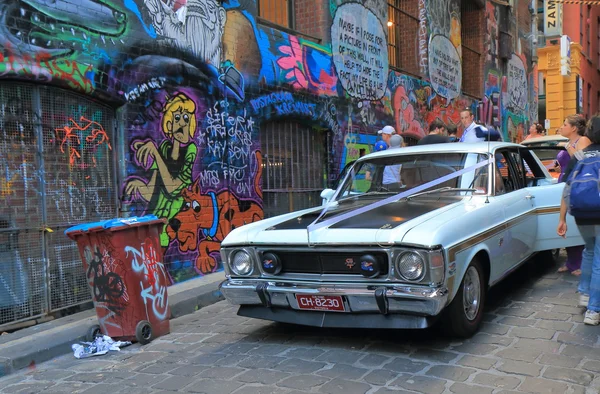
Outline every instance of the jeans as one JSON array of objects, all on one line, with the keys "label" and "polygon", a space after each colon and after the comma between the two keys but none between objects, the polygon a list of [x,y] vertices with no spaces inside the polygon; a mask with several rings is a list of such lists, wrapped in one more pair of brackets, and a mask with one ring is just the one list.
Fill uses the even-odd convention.
[{"label": "jeans", "polygon": [[582,255],[581,272],[580,280],[578,290],[581,293],[589,295],[589,299],[588,310],[600,312],[600,225],[585,225],[581,226],[577,225],[579,230],[585,243],[585,248]]}]

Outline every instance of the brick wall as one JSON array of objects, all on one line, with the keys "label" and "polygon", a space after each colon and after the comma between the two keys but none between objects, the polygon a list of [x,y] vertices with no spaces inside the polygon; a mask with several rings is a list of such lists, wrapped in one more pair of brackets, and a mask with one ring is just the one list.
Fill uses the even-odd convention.
[{"label": "brick wall", "polygon": [[322,43],[330,40],[331,15],[328,8],[329,0],[294,0],[294,16],[295,24],[294,29],[300,33],[313,37],[318,38]]},{"label": "brick wall", "polygon": [[483,95],[483,73],[485,62],[484,50],[483,45],[486,28],[485,9],[478,9],[474,7],[462,8],[461,25],[462,57],[463,85],[463,91],[467,94],[479,98]]}]

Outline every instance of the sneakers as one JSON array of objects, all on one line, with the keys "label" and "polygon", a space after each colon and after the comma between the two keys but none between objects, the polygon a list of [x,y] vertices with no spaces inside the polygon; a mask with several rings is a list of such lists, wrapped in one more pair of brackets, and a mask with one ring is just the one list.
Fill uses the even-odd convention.
[{"label": "sneakers", "polygon": [[580,294],[579,297],[578,307],[585,307],[587,308],[589,301],[589,295],[584,294]]},{"label": "sneakers", "polygon": [[595,311],[587,310],[585,314],[584,320],[584,324],[589,325],[599,325],[600,323],[600,313]]}]

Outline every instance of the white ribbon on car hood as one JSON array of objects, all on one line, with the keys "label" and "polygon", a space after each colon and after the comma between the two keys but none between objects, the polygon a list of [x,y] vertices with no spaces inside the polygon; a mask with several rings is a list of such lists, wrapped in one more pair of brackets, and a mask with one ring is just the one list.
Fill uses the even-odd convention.
[{"label": "white ribbon on car hood", "polygon": [[326,206],[318,217],[307,228],[308,243],[310,246],[310,236],[311,232],[333,225],[351,217],[364,213],[382,206],[399,200],[433,187],[460,176],[466,173],[474,171],[492,162],[492,159],[488,159],[474,165],[444,176],[433,180],[404,192],[391,196],[383,200],[375,202],[366,206],[349,211],[333,217],[322,222],[318,223],[321,218],[327,213],[329,206]]}]

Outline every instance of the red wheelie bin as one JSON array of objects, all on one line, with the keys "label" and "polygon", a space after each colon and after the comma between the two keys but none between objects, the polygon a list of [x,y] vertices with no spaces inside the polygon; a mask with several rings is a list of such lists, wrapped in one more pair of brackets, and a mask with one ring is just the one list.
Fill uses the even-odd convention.
[{"label": "red wheelie bin", "polygon": [[167,274],[163,264],[159,236],[166,221],[153,215],[148,216],[116,219],[74,226],[65,231],[66,235],[77,242],[98,319],[98,325],[89,328],[87,341],[93,341],[97,335],[102,334],[121,340],[137,341],[142,344],[146,344],[156,337],[170,333],[170,311],[167,292]]}]

